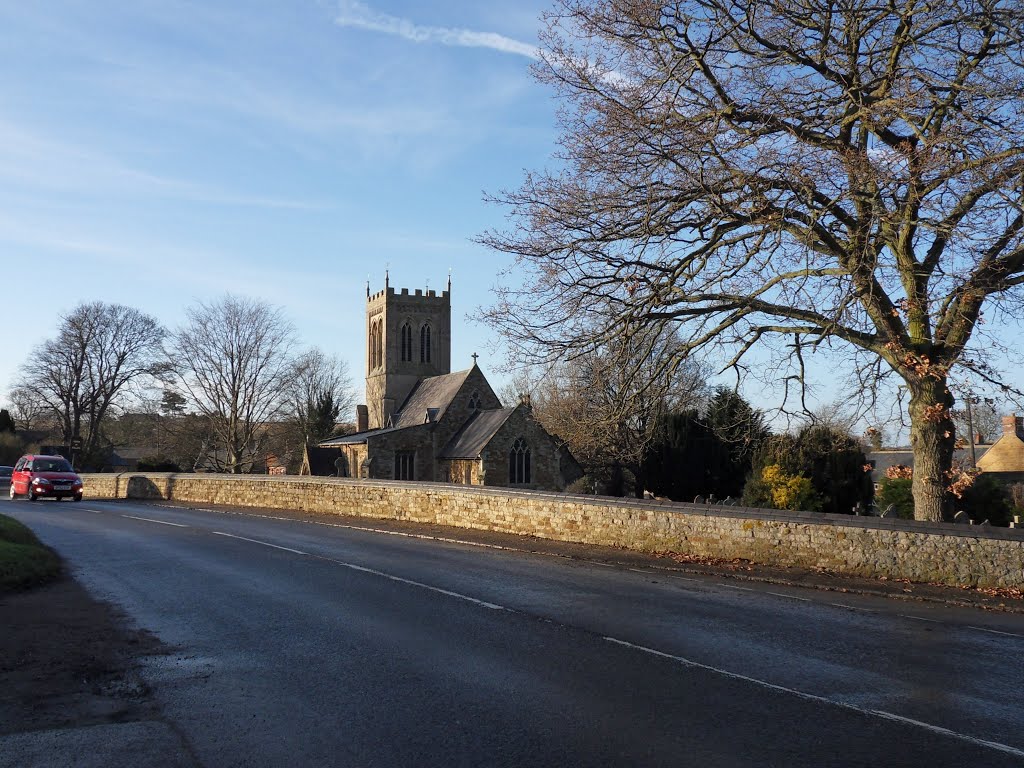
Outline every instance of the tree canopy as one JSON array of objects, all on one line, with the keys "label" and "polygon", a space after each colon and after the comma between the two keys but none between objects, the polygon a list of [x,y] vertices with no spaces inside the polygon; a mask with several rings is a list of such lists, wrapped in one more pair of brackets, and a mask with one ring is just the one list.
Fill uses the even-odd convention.
[{"label": "tree canopy", "polygon": [[81,460],[86,466],[102,459],[101,427],[133,382],[154,372],[159,365],[160,347],[165,331],[154,318],[134,308],[118,304],[93,302],[80,304],[62,318],[55,338],[45,341],[23,366],[15,403],[31,400],[35,405],[17,408],[26,415],[38,406],[58,419],[65,445],[70,445],[74,438],[82,439]]},{"label": "tree canopy", "polygon": [[[560,168],[528,175],[521,189],[494,197],[511,210],[513,227],[484,235],[482,241],[517,258],[512,271],[527,275],[524,285],[503,287],[487,318],[521,349],[539,356],[559,356],[602,343],[629,327],[680,325],[687,343],[680,354],[711,346],[741,375],[764,368],[785,388],[801,380],[807,356],[820,350],[848,353],[861,388],[871,394],[893,374],[909,394],[916,516],[940,520],[949,510],[954,434],[948,376],[958,366],[989,382],[999,377],[975,340],[999,308],[1019,311],[1024,270],[1024,5],[1002,0],[854,0],[842,3],[825,0],[564,0],[548,18],[538,76],[563,98]],[[594,302],[614,308],[606,322],[595,323]]]}]

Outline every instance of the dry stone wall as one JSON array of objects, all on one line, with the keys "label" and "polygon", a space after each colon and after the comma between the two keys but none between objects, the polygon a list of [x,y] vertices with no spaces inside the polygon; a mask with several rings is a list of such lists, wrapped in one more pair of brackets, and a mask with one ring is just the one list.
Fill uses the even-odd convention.
[{"label": "dry stone wall", "polygon": [[968,586],[1024,588],[1024,531],[874,518],[660,502],[626,500],[438,484],[349,479],[191,474],[84,474],[86,498],[162,499],[193,503],[278,508],[317,513],[412,521],[502,532],[652,552],[673,552],[727,559],[740,558],[763,564],[825,569],[846,574]]}]

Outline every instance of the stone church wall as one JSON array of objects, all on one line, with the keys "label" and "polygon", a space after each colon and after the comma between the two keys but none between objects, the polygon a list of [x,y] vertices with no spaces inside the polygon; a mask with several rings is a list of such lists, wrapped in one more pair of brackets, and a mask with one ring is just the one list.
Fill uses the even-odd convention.
[{"label": "stone church wall", "polygon": [[466,459],[439,461],[440,481],[463,485],[480,485],[480,464],[478,460]]},{"label": "stone church wall", "polygon": [[724,559],[738,558],[771,565],[818,568],[845,574],[976,587],[1024,588],[1024,531],[861,517],[593,497],[428,483],[404,483],[329,478],[128,473],[83,475],[86,498],[134,498],[296,510],[304,512],[402,520],[502,532],[652,552],[670,551]]},{"label": "stone church wall", "polygon": [[485,485],[509,487],[509,455],[513,442],[521,436],[531,450],[531,483],[513,486],[517,488],[544,489],[561,489],[565,487],[560,471],[560,454],[555,440],[549,436],[532,416],[528,407],[520,405],[492,438],[483,454],[485,473]]},{"label": "stone church wall", "polygon": [[419,481],[434,481],[434,452],[431,431],[432,425],[426,424],[420,426],[410,427],[385,433],[368,438],[367,448],[371,463],[371,477],[377,479],[393,479],[395,454],[399,451],[413,451],[415,455],[414,465],[415,479]]}]

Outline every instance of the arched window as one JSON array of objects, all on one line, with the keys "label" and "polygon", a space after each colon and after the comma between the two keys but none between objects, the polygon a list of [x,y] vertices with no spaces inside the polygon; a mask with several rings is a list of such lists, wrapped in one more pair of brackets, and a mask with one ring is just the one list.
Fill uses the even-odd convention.
[{"label": "arched window", "polygon": [[401,327],[401,360],[404,362],[411,362],[413,358],[413,341],[411,325],[407,322]]},{"label": "arched window", "polygon": [[373,324],[372,341],[372,368],[377,369],[383,365],[383,322],[379,320]]},{"label": "arched window", "polygon": [[420,336],[420,363],[431,363],[431,330],[429,324],[425,324],[421,327]]},{"label": "arched window", "polygon": [[469,409],[471,413],[475,413],[480,410],[481,406],[481,399],[479,394],[477,391],[473,391],[470,397],[468,405]]},{"label": "arched window", "polygon": [[523,438],[519,437],[512,444],[509,455],[509,484],[527,484],[531,482],[531,451]]}]

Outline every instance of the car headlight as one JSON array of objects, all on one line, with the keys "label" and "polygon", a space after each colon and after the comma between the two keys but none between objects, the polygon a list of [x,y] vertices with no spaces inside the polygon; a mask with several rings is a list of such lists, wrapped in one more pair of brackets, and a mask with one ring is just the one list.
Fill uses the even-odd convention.
[{"label": "car headlight", "polygon": [[45,485],[50,484],[48,480],[44,478],[34,478],[32,482],[37,485]]}]

